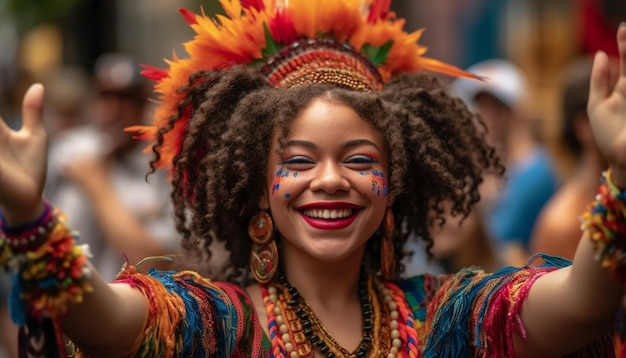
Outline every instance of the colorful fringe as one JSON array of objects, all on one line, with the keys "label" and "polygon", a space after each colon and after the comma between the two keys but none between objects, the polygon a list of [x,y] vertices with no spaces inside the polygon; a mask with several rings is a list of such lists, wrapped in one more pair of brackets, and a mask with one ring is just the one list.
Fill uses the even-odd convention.
[{"label": "colorful fringe", "polygon": [[[541,255],[546,264],[532,267],[503,269],[493,274],[486,274],[482,271],[466,269],[455,275],[419,276],[399,282],[397,286],[390,283],[384,285],[392,291],[393,300],[398,304],[400,336],[406,344],[396,357],[448,358],[457,357],[473,357],[496,358],[514,356],[513,337],[516,333],[524,336],[524,328],[519,318],[520,310],[532,284],[542,275],[570,264],[567,260]],[[272,347],[271,339],[277,335],[276,322],[269,322],[270,339],[263,333],[252,303],[245,291],[233,284],[210,282],[194,272],[162,272],[153,270],[147,275],[138,273],[134,267],[127,265],[115,281],[128,284],[142,291],[148,302],[144,332],[129,352],[131,357],[274,357],[284,355],[284,348]],[[568,357],[614,357],[615,353],[611,331]],[[51,336],[51,329],[59,330],[55,325],[41,326],[46,322],[39,322],[39,335]],[[275,303],[266,300],[266,310],[272,310]],[[86,357],[78,349],[75,356]],[[55,357],[60,355],[45,355]]]},{"label": "colorful fringe", "polygon": [[[128,284],[142,291],[148,301],[148,309],[144,331],[131,351],[134,357],[268,357],[271,349],[263,334],[253,305],[244,290],[232,284],[224,283],[215,283],[201,277],[197,273],[189,271],[177,272],[164,272],[152,270],[146,275],[140,273],[132,266],[126,266],[114,282]],[[78,351],[77,357],[86,357],[82,352]]]},{"label": "colorful fringe", "polygon": [[[403,289],[408,302],[415,313],[417,329],[421,342],[426,341],[422,351],[424,358],[455,357],[474,357],[497,358],[514,356],[513,338],[515,334],[526,335],[519,315],[523,302],[535,280],[544,274],[570,264],[569,260],[543,255],[537,255],[531,259],[525,268],[504,268],[492,274],[487,274],[480,270],[466,268],[453,276],[420,276],[400,282],[399,287]],[[596,341],[567,357],[613,357],[614,351],[612,337],[609,332]],[[541,257],[547,264],[531,267],[530,265],[537,257]]]}]

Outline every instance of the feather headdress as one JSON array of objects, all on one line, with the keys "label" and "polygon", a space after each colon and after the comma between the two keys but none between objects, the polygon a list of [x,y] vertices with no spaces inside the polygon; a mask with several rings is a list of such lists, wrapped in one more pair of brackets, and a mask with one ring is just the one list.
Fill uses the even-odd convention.
[{"label": "feather headdress", "polygon": [[168,66],[165,70],[145,65],[143,74],[154,81],[159,104],[155,111],[153,125],[128,127],[127,131],[138,133],[137,138],[154,140],[159,130],[168,126],[171,118],[177,116],[174,127],[164,134],[164,141],[158,150],[159,158],[155,164],[157,169],[169,167],[175,155],[180,151],[183,135],[190,117],[189,111],[180,115],[178,105],[185,95],[177,89],[187,84],[189,76],[198,70],[225,69],[237,65],[257,66],[275,86],[289,87],[309,82],[321,82],[365,90],[377,90],[395,74],[428,70],[453,76],[472,76],[458,68],[424,56],[427,48],[418,44],[423,30],[408,33],[403,30],[405,22],[390,11],[390,0],[219,0],[226,15],[207,16],[204,12],[197,14],[187,10],[180,10],[186,21],[196,33],[195,37],[184,45],[189,57],[166,60]]}]

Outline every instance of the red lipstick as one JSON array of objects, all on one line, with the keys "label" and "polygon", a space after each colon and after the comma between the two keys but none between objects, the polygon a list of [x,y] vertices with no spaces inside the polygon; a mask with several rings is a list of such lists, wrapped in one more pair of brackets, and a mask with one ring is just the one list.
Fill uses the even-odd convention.
[{"label": "red lipstick", "polygon": [[[361,208],[355,204],[343,202],[319,202],[305,205],[299,208],[298,211],[302,218],[311,226],[318,229],[329,230],[338,230],[347,227],[356,219],[358,212]],[[313,210],[344,210],[348,209],[352,211],[351,215],[346,217],[329,218],[311,217],[306,215],[304,211]]]}]

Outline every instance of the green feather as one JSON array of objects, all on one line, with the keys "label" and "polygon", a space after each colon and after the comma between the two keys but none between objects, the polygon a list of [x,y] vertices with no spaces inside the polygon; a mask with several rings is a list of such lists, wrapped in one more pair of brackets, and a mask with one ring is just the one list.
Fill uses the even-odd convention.
[{"label": "green feather", "polygon": [[391,48],[393,44],[393,39],[380,46],[374,46],[368,43],[364,44],[361,50],[368,58],[374,66],[378,66],[386,61],[388,55]]},{"label": "green feather", "polygon": [[278,52],[280,50],[281,46],[274,40],[268,27],[265,23],[263,25],[265,34],[266,44],[265,48],[262,51],[263,58],[266,59],[272,56]]}]

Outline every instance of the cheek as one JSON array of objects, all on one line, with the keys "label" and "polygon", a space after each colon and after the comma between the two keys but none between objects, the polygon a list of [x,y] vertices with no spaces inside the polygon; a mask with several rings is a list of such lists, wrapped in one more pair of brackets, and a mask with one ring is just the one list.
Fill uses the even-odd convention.
[{"label": "cheek", "polygon": [[388,195],[388,186],[387,177],[385,173],[381,171],[373,170],[374,171],[360,172],[361,178],[362,183],[363,181],[363,186],[367,188],[365,192],[370,196],[374,198],[379,198],[386,199]]},{"label": "cheek", "polygon": [[276,171],[272,178],[270,188],[270,193],[273,199],[282,198],[288,199],[292,197],[292,193],[293,189],[297,188],[299,180],[299,173],[296,171],[292,171],[286,170],[282,167]]}]

